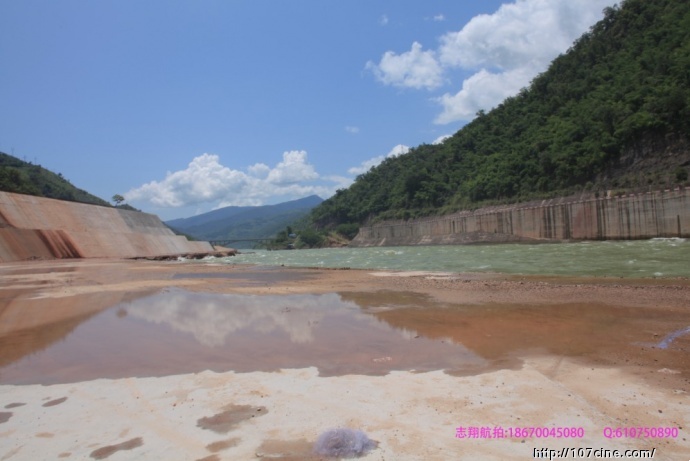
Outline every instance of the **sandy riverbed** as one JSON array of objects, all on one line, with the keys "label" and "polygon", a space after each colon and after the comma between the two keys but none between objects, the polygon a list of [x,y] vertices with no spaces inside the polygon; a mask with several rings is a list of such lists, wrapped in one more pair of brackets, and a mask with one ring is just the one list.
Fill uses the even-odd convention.
[{"label": "sandy riverbed", "polygon": [[[690,326],[690,283],[686,280],[570,279],[467,274],[398,273],[346,270],[266,268],[136,261],[84,260],[0,264],[0,460],[73,459],[159,459],[182,460],[320,459],[310,452],[319,434],[332,427],[363,429],[379,445],[362,460],[531,459],[535,448],[656,449],[655,459],[688,459],[690,412],[690,335],[682,332]],[[678,437],[648,439],[605,438],[605,427],[678,428]],[[507,437],[510,430],[534,427],[583,428],[584,438]],[[457,433],[478,429],[478,437],[459,438]]]}]

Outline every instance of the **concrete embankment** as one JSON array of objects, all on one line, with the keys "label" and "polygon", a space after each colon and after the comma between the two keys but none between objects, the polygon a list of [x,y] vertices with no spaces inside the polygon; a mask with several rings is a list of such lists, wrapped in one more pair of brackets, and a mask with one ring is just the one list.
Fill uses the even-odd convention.
[{"label": "concrete embankment", "polygon": [[479,243],[488,242],[587,240],[644,239],[659,237],[690,237],[690,188],[679,189],[628,195],[624,196],[575,201],[568,201],[556,199],[543,201],[539,204],[522,204],[465,211],[443,216],[404,221],[389,221],[362,228],[350,245],[357,247]]},{"label": "concrete embankment", "polygon": [[73,258],[111,258],[156,257],[183,254],[213,252],[213,247],[207,242],[190,242],[184,237],[176,235],[154,215],[145,213],[4,192],[0,192],[0,258],[1,262],[34,259]]}]

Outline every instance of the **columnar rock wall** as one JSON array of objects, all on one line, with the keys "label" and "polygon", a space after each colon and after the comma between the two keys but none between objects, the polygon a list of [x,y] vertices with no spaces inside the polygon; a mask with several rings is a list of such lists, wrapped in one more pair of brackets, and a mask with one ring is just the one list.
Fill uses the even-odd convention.
[{"label": "columnar rock wall", "polygon": [[209,252],[214,250],[208,242],[190,242],[184,237],[176,235],[154,215],[138,212],[4,192],[0,192],[0,261],[11,261],[31,259],[116,257],[114,258],[150,257]]},{"label": "columnar rock wall", "polygon": [[644,239],[658,237],[690,237],[690,188],[680,188],[673,190],[652,192],[616,197],[565,202],[558,200],[549,200],[537,205],[515,205],[466,211],[444,216],[405,221],[389,221],[361,228],[351,246],[383,246],[493,242],[529,241]]}]

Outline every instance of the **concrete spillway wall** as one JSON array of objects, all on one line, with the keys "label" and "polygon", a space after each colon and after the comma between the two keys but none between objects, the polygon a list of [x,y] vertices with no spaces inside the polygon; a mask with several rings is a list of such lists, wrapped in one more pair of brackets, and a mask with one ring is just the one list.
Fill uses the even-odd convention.
[{"label": "concrete spillway wall", "polygon": [[209,242],[190,242],[184,237],[176,235],[160,221],[157,216],[145,213],[4,192],[0,192],[0,261],[13,261],[30,259],[75,258],[91,258],[110,257],[119,258],[164,256],[191,253],[201,253],[214,251]]},{"label": "concrete spillway wall", "polygon": [[690,237],[690,188],[681,188],[673,190],[633,194],[625,196],[566,202],[558,200],[549,200],[537,205],[514,205],[466,211],[444,216],[404,221],[389,221],[362,228],[350,246],[384,246],[473,243],[484,242],[588,240],[643,239],[658,237]]}]

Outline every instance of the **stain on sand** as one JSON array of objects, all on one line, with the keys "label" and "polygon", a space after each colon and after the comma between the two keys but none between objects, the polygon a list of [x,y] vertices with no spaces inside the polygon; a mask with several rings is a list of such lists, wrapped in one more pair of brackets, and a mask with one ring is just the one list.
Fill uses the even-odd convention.
[{"label": "stain on sand", "polygon": [[212,416],[200,418],[197,422],[197,427],[218,433],[225,434],[244,421],[263,415],[267,413],[267,409],[262,406],[257,407],[248,405],[230,405],[225,407],[224,411]]},{"label": "stain on sand", "polygon": [[17,402],[15,403],[11,403],[5,406],[4,408],[9,409],[20,407],[26,405],[26,403]]},{"label": "stain on sand", "polygon": [[219,461],[221,460],[218,455],[214,454],[213,455],[205,456],[207,457],[197,459],[196,461]]},{"label": "stain on sand", "polygon": [[12,417],[13,413],[11,412],[0,412],[0,423],[5,423]]},{"label": "stain on sand", "polygon": [[278,440],[265,440],[256,452],[257,459],[268,461],[269,460],[294,461],[306,461],[322,459],[313,452],[313,444],[304,439],[292,440],[294,441]]},{"label": "stain on sand", "polygon": [[241,440],[238,438],[231,438],[231,439],[214,442],[207,445],[206,448],[209,452],[215,453],[237,446]]},{"label": "stain on sand", "polygon": [[42,405],[44,407],[50,407],[58,405],[64,403],[67,399],[67,397],[64,397],[60,398],[49,401]]},{"label": "stain on sand", "polygon": [[135,448],[143,446],[143,440],[140,436],[121,443],[102,447],[95,450],[89,456],[94,459],[99,460],[105,459],[117,452],[125,450],[131,450]]}]

